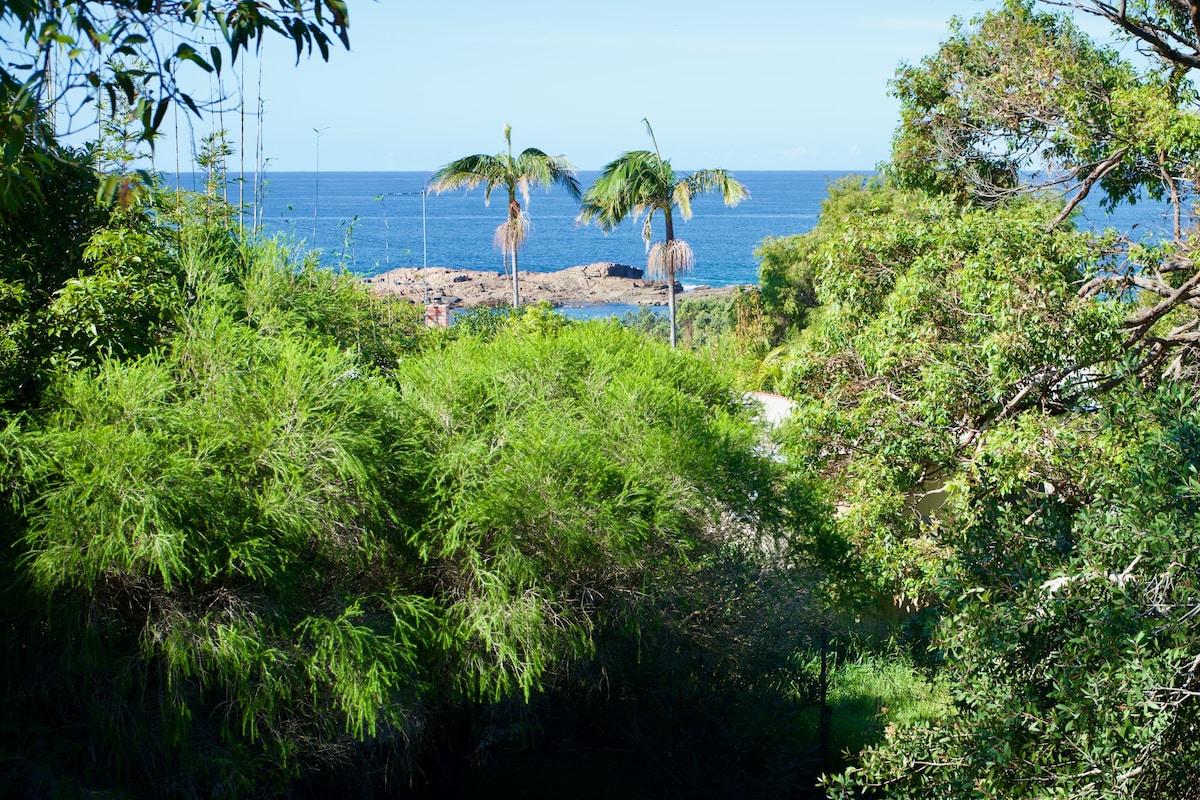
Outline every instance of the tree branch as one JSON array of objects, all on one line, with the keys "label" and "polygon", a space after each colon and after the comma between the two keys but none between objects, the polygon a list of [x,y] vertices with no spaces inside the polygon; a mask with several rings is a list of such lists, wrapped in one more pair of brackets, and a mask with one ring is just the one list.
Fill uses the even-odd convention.
[{"label": "tree branch", "polygon": [[1115,153],[1097,164],[1088,176],[1081,184],[1077,193],[1067,204],[1063,210],[1047,227],[1052,230],[1065,221],[1074,210],[1088,195],[1093,186],[1105,176],[1114,170],[1129,151],[1131,147],[1127,146],[1120,149]]},{"label": "tree branch", "polygon": [[[1122,30],[1147,44],[1164,59],[1191,69],[1200,68],[1200,53],[1195,52],[1195,46],[1192,53],[1186,53],[1169,43],[1166,36],[1146,20],[1132,21],[1126,13],[1126,3],[1122,1],[1119,8],[1096,0],[1043,0],[1050,5],[1077,8],[1087,13],[1104,18]],[[1194,25],[1200,20],[1196,15],[1197,4],[1192,0],[1188,0],[1189,12]],[[1183,39],[1168,32],[1164,32],[1182,43]],[[1200,26],[1196,29],[1200,36]]]},{"label": "tree branch", "polygon": [[1193,291],[1200,285],[1200,270],[1197,270],[1190,278],[1170,295],[1157,305],[1126,321],[1121,327],[1133,332],[1131,339],[1127,340],[1126,346],[1130,346],[1140,338],[1151,326],[1179,304],[1183,299],[1189,297]]}]

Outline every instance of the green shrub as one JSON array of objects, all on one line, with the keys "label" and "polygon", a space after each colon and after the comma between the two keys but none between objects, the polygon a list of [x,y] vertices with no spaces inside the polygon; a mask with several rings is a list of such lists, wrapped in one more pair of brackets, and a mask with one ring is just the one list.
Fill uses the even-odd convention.
[{"label": "green shrub", "polygon": [[1199,603],[1197,559],[1200,555],[1196,472],[1200,454],[1200,427],[1193,386],[1167,385],[1148,398],[1139,387],[1116,393],[1101,413],[1062,422],[1028,419],[1007,427],[981,452],[959,500],[960,525],[947,591],[955,593],[935,640],[945,653],[943,676],[953,699],[954,714],[889,731],[885,741],[865,753],[862,766],[834,778],[835,796],[850,797],[866,788],[881,797],[948,796],[1174,798],[1191,796],[1197,776],[1196,627],[1189,623]]},{"label": "green shrub", "polygon": [[[748,593],[777,572],[779,587],[817,586],[830,533],[822,500],[757,451],[762,438],[741,398],[710,365],[610,323],[574,324],[535,307],[485,335],[427,335],[339,276],[292,266],[283,251],[266,243],[213,262],[183,250],[191,296],[145,354],[97,355],[94,365],[56,371],[36,415],[12,418],[0,434],[4,607],[3,712],[1,785],[129,791],[148,784],[182,796],[257,794],[326,772],[360,787],[375,770],[409,781],[438,738],[440,715],[510,708],[517,726],[544,697],[592,697],[608,675],[669,688],[681,673],[714,679],[699,695],[738,709],[756,695],[769,715],[777,673],[768,644],[790,627],[764,621],[767,605],[730,606],[728,592]],[[812,596],[781,590],[775,596],[803,606]],[[746,731],[747,753],[766,747]]]}]

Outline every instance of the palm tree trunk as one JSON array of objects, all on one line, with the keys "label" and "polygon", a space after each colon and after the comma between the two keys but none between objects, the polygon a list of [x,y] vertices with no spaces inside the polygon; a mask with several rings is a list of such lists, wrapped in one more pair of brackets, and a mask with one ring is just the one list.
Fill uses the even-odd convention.
[{"label": "palm tree trunk", "polygon": [[676,305],[674,284],[675,280],[674,270],[672,266],[668,271],[669,283],[668,289],[669,307],[670,345],[673,349],[676,347]]},{"label": "palm tree trunk", "polygon": [[520,306],[517,251],[520,243],[520,221],[521,208],[516,199],[514,186],[509,185],[509,219],[511,242],[511,250],[513,289],[513,308],[516,309]]},{"label": "palm tree trunk", "polygon": [[668,270],[668,301],[669,311],[670,345],[672,349],[676,348],[676,317],[675,278],[674,263],[671,254],[671,245],[674,241],[672,216],[668,207],[664,212]]},{"label": "palm tree trunk", "polygon": [[518,277],[517,254],[515,247],[512,254],[513,299],[513,309],[519,308],[520,302]]}]

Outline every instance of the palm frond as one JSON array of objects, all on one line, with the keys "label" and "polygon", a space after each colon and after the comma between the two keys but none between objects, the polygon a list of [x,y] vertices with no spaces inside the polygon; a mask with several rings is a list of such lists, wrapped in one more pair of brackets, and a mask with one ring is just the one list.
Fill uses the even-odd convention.
[{"label": "palm frond", "polygon": [[491,155],[478,154],[458,159],[436,170],[429,178],[429,189],[435,193],[461,189],[470,190],[482,185],[485,191],[485,203],[490,203],[490,194],[496,187],[504,187],[512,197],[519,194],[528,205],[530,190],[539,186],[549,189],[553,185],[561,185],[577,200],[581,194],[575,167],[563,156],[551,156],[536,148],[528,148],[515,157],[512,153],[511,126],[505,126],[507,152]]},{"label": "palm frond", "polygon": [[723,169],[703,169],[695,172],[686,179],[691,194],[714,193],[720,194],[726,206],[735,206],[741,201],[750,197],[747,187],[735,179],[731,172]]},{"label": "palm frond", "polygon": [[505,183],[505,165],[499,156],[477,154],[458,159],[436,170],[429,178],[429,190],[436,194],[459,189],[471,190],[481,185],[485,185],[485,204],[490,203],[490,193],[494,187]]},{"label": "palm frond", "polygon": [[675,175],[668,162],[663,160],[655,153],[644,151],[627,151],[605,166],[600,176],[584,194],[578,220],[585,224],[594,220],[604,231],[611,231],[626,217],[632,215],[635,220],[643,213],[669,208],[671,201],[671,189]]},{"label": "palm frond", "polygon": [[526,184],[524,199],[528,204],[528,189],[540,186],[548,189],[555,185],[563,187],[574,199],[580,200],[581,190],[574,165],[563,156],[551,156],[536,148],[526,148],[514,161],[513,168],[514,172],[524,177]]},{"label": "palm frond", "polygon": [[[643,225],[642,236],[647,252],[649,252],[651,241],[653,237],[652,221],[653,219],[653,209],[647,214]],[[634,219],[636,220],[637,216],[635,213]]]},{"label": "palm frond", "polygon": [[661,160],[661,156],[652,127],[647,118],[643,118],[643,122],[646,128],[647,132],[651,139],[654,147],[655,153]]},{"label": "palm frond", "polygon": [[680,216],[685,221],[691,218],[692,214],[691,206],[692,188],[688,180],[684,179],[677,182],[672,188],[672,197],[673,203],[679,208]]}]

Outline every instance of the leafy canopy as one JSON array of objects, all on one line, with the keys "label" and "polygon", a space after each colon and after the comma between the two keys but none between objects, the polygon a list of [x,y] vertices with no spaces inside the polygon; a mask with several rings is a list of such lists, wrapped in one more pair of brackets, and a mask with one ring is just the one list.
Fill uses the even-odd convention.
[{"label": "leafy canopy", "polygon": [[918,603],[930,602],[930,572],[940,559],[937,531],[923,510],[924,496],[951,481],[980,439],[998,422],[1033,407],[1061,413],[1087,403],[1096,380],[1120,358],[1122,306],[1079,297],[1076,291],[1095,255],[1088,235],[1044,227],[1053,209],[1033,203],[1011,204],[992,209],[956,208],[950,201],[867,182],[834,187],[817,229],[800,238],[793,251],[804,259],[796,270],[812,282],[813,305],[806,310],[807,324],[782,358],[777,388],[799,403],[787,434],[789,456],[829,480],[845,504],[837,524],[858,546],[879,593]]},{"label": "leafy canopy", "polygon": [[882,796],[1012,797],[1179,798],[1193,795],[1197,773],[1197,630],[1192,621],[1200,605],[1200,520],[1197,516],[1198,419],[1193,385],[1169,384],[1150,394],[1130,385],[1111,395],[1101,413],[1055,421],[1033,414],[997,433],[974,459],[969,479],[955,500],[954,555],[949,564],[946,590],[954,592],[934,641],[944,654],[944,674],[954,693],[954,712],[935,722],[890,728],[883,742],[865,752],[860,767],[832,779],[834,797]]},{"label": "leafy canopy", "polygon": [[1110,209],[1118,203],[1135,202],[1143,192],[1180,203],[1200,151],[1200,118],[1195,111],[1196,94],[1180,73],[1139,75],[1116,51],[1096,45],[1065,16],[1034,12],[1032,0],[1008,0],[1001,9],[983,14],[967,25],[955,19],[951,37],[917,66],[902,66],[892,84],[892,92],[901,100],[901,119],[887,171],[900,186],[948,193],[960,199],[989,204],[1011,195],[1055,188],[1071,200],[1055,220],[1056,225],[1097,185],[1103,190],[1102,204]]},{"label": "leafy canopy", "polygon": [[1154,54],[1165,66],[1192,69],[1200,67],[1200,9],[1193,0],[1122,0],[1116,3],[1105,0],[1041,0],[1048,5],[1078,9],[1108,21],[1117,35],[1142,47],[1144,51]]}]

